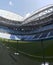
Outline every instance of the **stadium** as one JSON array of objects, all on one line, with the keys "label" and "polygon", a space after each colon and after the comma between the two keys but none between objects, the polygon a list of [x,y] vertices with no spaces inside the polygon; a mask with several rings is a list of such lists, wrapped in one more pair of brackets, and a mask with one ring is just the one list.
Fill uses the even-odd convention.
[{"label": "stadium", "polygon": [[[4,42],[9,43],[7,44],[11,47],[12,45],[12,47],[17,49],[17,51],[23,54],[25,54],[29,56],[43,59],[44,58],[47,60],[53,58],[53,5],[49,5],[47,6],[46,6],[36,11],[35,11],[28,16],[27,17],[23,17],[14,13],[8,11],[2,10],[0,10],[0,42],[2,40]],[[13,43],[13,44],[10,43],[14,42]],[[10,41],[12,42],[9,42]]]}]

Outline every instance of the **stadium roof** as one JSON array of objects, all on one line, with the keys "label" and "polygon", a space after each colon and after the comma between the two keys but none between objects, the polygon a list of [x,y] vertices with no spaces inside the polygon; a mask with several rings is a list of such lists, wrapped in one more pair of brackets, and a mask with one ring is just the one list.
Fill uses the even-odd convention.
[{"label": "stadium roof", "polygon": [[[52,12],[53,12],[53,4],[49,4],[51,5],[48,5],[42,8],[37,10],[37,11],[32,12],[26,19],[25,17],[23,24],[24,24],[35,21],[38,17],[38,20],[40,16],[41,17],[44,18],[44,15],[48,14]],[[42,17],[42,16],[43,16],[43,17]]]},{"label": "stadium roof", "polygon": [[0,17],[1,17],[11,20],[18,21],[22,21],[23,17],[17,14],[4,10],[1,10],[0,8]]},{"label": "stadium roof", "polygon": [[43,7],[35,11],[34,11],[31,13],[30,14],[26,19],[29,18],[35,14],[37,15],[38,13],[43,11],[44,10],[49,9],[47,8],[53,7],[53,4],[49,4],[49,5]]},{"label": "stadium roof", "polygon": [[[29,13],[25,16],[23,17],[17,14],[13,13],[12,12],[0,9],[0,17],[2,17],[9,20],[13,21],[22,22],[22,24],[28,23],[30,20],[34,20],[34,18],[37,18],[35,17],[39,15],[36,15],[41,13],[42,15],[41,11],[42,12],[44,13],[45,11],[43,10],[47,10],[49,8],[49,11],[52,6],[52,10],[50,11],[53,11],[53,4],[50,5],[46,6],[38,10],[31,13]],[[45,12],[47,13],[48,11]],[[32,19],[32,17],[33,17],[33,18]]]}]

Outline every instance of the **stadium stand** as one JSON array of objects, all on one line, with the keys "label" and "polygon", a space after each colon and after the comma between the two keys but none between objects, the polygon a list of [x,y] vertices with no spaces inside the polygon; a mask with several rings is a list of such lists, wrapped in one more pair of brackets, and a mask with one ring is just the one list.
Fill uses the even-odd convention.
[{"label": "stadium stand", "polygon": [[[26,40],[30,41],[31,40],[39,40],[53,37],[53,30],[52,32],[53,28],[53,5],[48,5],[50,6],[47,6],[35,12],[34,12],[27,17],[28,18],[23,18],[22,16],[9,12],[4,10],[0,10],[0,32],[3,33],[4,33],[8,35],[10,34],[10,35],[9,39],[17,40],[21,40],[19,41],[24,40],[25,41]],[[14,19],[13,20],[13,18],[14,18]],[[2,35],[3,35],[3,34],[2,33]],[[5,35],[4,34],[4,36],[5,36]]]}]

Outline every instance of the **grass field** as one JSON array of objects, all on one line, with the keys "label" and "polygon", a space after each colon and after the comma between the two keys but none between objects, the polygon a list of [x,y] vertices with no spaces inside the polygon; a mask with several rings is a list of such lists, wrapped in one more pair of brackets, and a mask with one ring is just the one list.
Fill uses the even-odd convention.
[{"label": "grass field", "polygon": [[10,47],[10,49],[16,51],[16,52],[20,52],[20,53],[36,58],[34,57],[38,58],[42,58],[43,54],[46,58],[46,59],[50,59],[50,61],[52,57],[53,59],[53,39],[40,41],[33,41],[35,42],[31,41],[32,42],[28,41],[16,41],[12,40],[0,39],[0,41],[4,43],[6,46]]}]

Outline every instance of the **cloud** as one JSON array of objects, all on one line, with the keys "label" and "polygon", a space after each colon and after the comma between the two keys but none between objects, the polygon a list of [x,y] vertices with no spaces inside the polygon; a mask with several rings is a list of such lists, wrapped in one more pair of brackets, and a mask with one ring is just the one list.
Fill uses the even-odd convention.
[{"label": "cloud", "polygon": [[9,5],[12,6],[13,6],[13,2],[11,1],[9,1]]}]

